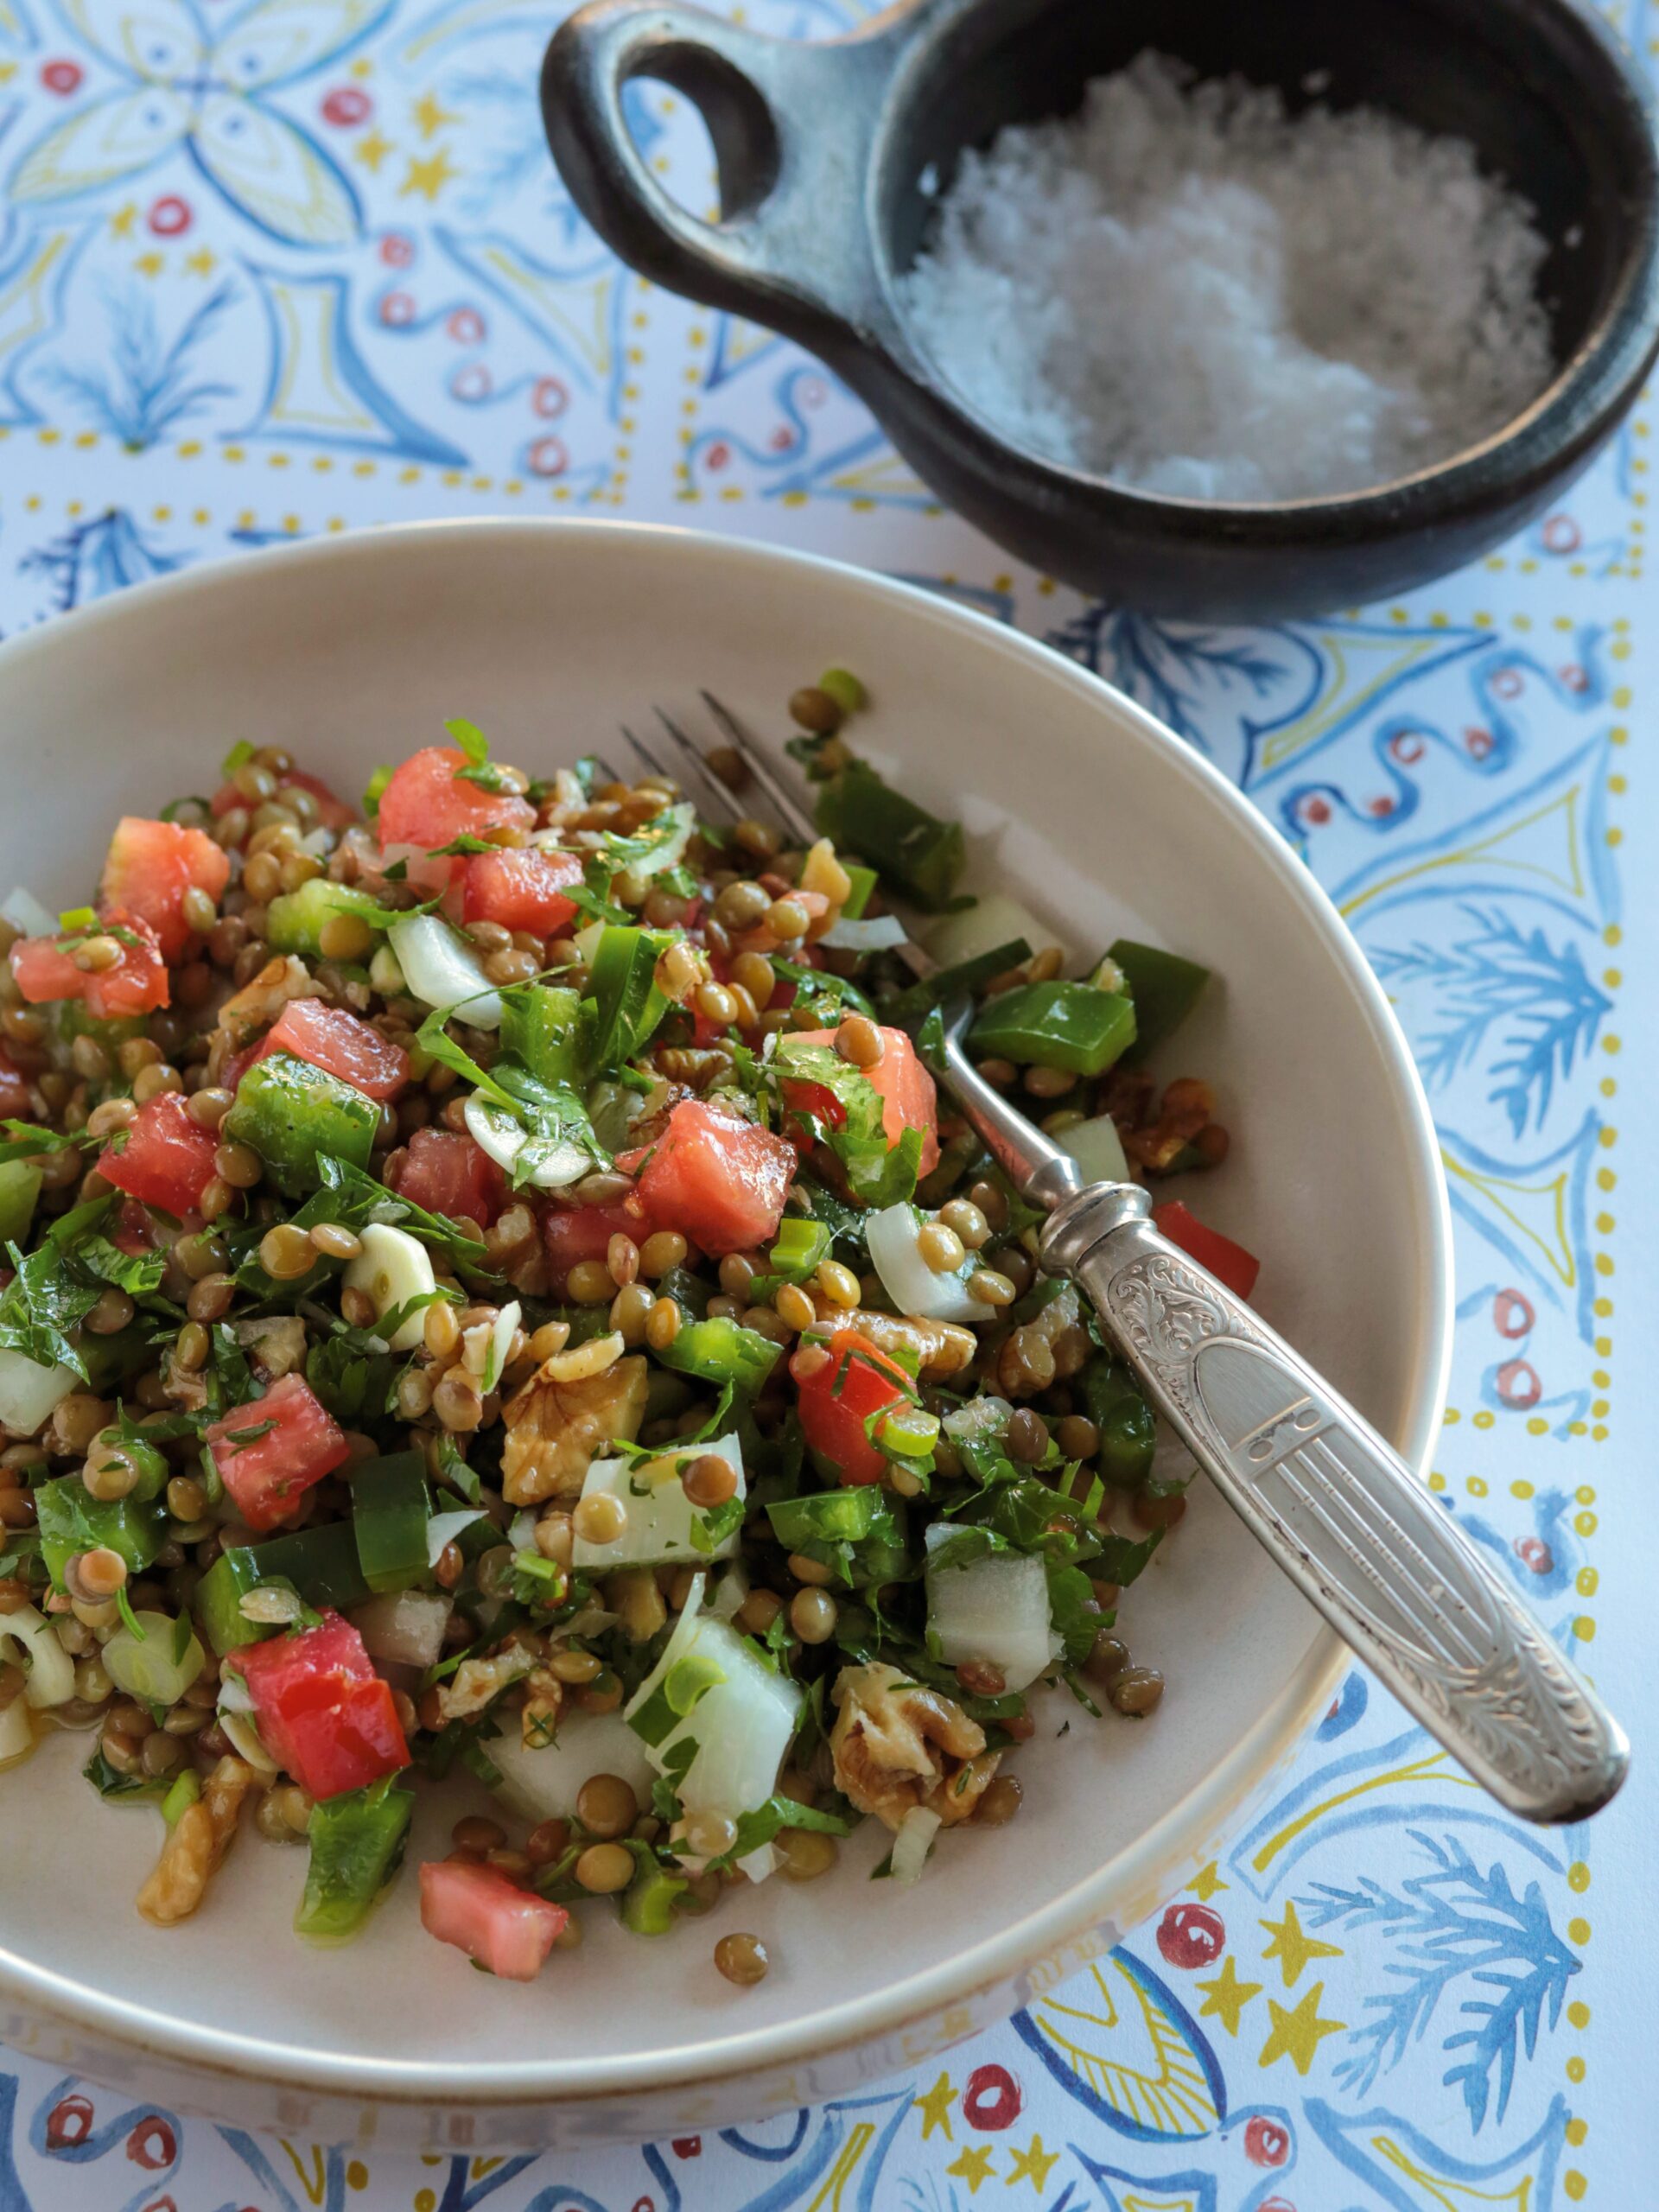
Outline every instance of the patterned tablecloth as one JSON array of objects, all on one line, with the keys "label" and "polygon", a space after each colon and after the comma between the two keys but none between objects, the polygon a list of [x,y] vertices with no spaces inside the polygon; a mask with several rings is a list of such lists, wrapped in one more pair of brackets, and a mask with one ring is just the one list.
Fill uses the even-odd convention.
[{"label": "patterned tablecloth", "polygon": [[[1649,425],[1637,414],[1586,481],[1502,554],[1404,602],[1255,631],[1172,625],[1084,601],[1006,559],[935,505],[834,378],[768,333],[655,292],[597,246],[550,169],[532,94],[550,10],[505,0],[0,0],[0,626],[9,635],[137,581],[266,543],[384,519],[462,514],[623,513],[731,529],[906,575],[1034,633],[1127,690],[1239,782],[1336,897],[1399,1009],[1434,1103],[1457,1225],[1457,1364],[1433,1486],[1640,1729],[1655,1704],[1641,1664],[1654,1566],[1645,1236],[1630,1085],[1655,1065],[1653,854],[1634,867],[1650,660],[1642,629]],[[1535,1834],[1498,1815],[1372,1684],[1354,1673],[1262,1816],[1155,1923],[1004,2027],[883,2089],[760,2129],[575,2157],[426,2159],[252,2138],[127,2101],[0,2051],[0,2212],[1469,2212],[1644,2208],[1659,2198],[1659,2123],[1644,2065],[1656,2037],[1649,1773],[1592,1830]],[[640,137],[693,202],[709,194],[707,148],[674,99],[642,85],[629,96]],[[823,36],[855,17],[857,0],[750,0],[762,28]],[[1625,27],[1645,53],[1659,51],[1642,8]]]}]

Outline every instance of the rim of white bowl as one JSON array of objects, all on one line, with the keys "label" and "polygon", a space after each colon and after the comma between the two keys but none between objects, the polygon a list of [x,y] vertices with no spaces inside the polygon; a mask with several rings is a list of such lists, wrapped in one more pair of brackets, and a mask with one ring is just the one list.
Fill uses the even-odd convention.
[{"label": "rim of white bowl", "polygon": [[[304,2049],[194,2024],[102,1993],[0,1946],[0,1990],[92,2031],[209,2074],[228,2074],[328,2094],[448,2107],[561,2103],[756,2076],[884,2035],[1011,1980],[1085,1930],[1114,1919],[1114,1900],[1153,1893],[1226,1826],[1243,1802],[1293,1752],[1350,1660],[1345,1645],[1325,1629],[1274,1700],[1210,1775],[1085,1881],[944,1961],[874,1995],[823,2005],[785,2024],[712,2035],[672,2052],[486,2066],[365,2059],[349,2050]],[[1417,1069],[1384,994],[1336,908],[1306,867],[1229,779],[1134,700],[1037,639],[923,588],[817,555],[672,525],[576,518],[459,518],[367,526],[336,536],[266,548],[152,579],[0,645],[0,698],[11,668],[91,628],[139,620],[164,601],[213,591],[273,565],[385,563],[443,536],[636,538],[705,562],[796,570],[854,595],[905,605],[919,623],[956,632],[1109,709],[1145,743],[1166,753],[1173,771],[1212,798],[1283,880],[1341,971],[1394,1077],[1394,1108],[1416,1171],[1412,1184],[1419,1282],[1405,1414],[1394,1443],[1421,1471],[1443,1414],[1452,1351],[1452,1261],[1451,1215],[1432,1117]]]}]

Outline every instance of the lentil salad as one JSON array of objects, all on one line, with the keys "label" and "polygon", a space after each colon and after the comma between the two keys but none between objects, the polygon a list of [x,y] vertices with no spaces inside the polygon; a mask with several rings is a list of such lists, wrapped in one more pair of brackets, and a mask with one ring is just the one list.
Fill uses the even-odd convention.
[{"label": "lentil salad", "polygon": [[[789,702],[821,835],[794,850],[761,818],[721,827],[654,771],[628,783],[590,758],[540,780],[498,762],[470,723],[373,778],[359,812],[280,751],[234,747],[216,794],[118,823],[93,906],[53,917],[21,893],[0,907],[0,1768],[21,1762],[50,1726],[97,1731],[86,1777],[109,1800],[160,1805],[166,1838],[137,1902],[161,1925],[196,1910],[251,1801],[262,1837],[309,1845],[296,1927],[317,1942],[351,1936],[397,1874],[420,1769],[434,1785],[459,1766],[499,1791],[507,1821],[469,1815],[418,1878],[423,1924],[496,1974],[525,1980],[582,1934],[577,1906],[608,1896],[636,1933],[658,1935],[766,1878],[816,1878],[864,1818],[892,1832],[883,1873],[916,1879],[941,1828],[1005,1823],[1022,1802],[1008,1755],[1036,1730],[1033,1689],[1062,1681],[1088,1711],[1147,1716],[1163,1688],[1116,1633],[1116,1602],[1184,1510],[1147,1405],[1070,1287],[1035,1270],[1035,1220],[931,1083],[928,1018],[952,988],[978,994],[974,1055],[1096,1175],[1161,1177],[1215,1167],[1228,1148],[1208,1085],[1144,1066],[1196,1001],[1205,971],[1165,951],[1121,941],[1077,979],[1033,918],[1002,896],[963,899],[963,836],[887,785],[845,741],[862,687],[835,671]],[[1255,1263],[1173,1202],[1156,1210],[1164,1230],[1247,1290]],[[738,1932],[716,1944],[716,1967],[740,1986],[766,1974],[765,1946]],[[945,965],[918,982],[903,957],[914,930]],[[734,751],[709,765],[740,791],[747,769]]]}]

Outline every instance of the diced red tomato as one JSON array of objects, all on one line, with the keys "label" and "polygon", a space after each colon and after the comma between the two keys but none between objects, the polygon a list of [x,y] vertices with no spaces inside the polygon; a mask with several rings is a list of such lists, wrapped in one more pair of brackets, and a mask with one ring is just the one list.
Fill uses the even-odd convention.
[{"label": "diced red tomato", "polygon": [[155,930],[164,959],[175,963],[187,949],[193,934],[181,912],[185,895],[192,887],[202,889],[217,902],[229,880],[230,860],[224,849],[199,828],[124,815],[118,822],[109,849],[100,883],[100,904],[107,909],[122,906],[142,918]]},{"label": "diced red tomato", "polygon": [[30,1114],[29,1082],[3,1051],[0,1049],[0,1118],[29,1118]]},{"label": "diced red tomato", "polygon": [[274,1052],[286,1052],[343,1079],[372,1099],[383,1102],[396,1098],[407,1085],[410,1070],[408,1052],[369,1025],[345,1010],[328,1007],[317,998],[291,1001],[253,1053],[251,1060],[261,1059]]},{"label": "diced red tomato", "polygon": [[241,1647],[225,1662],[239,1669],[247,1683],[260,1733],[271,1755],[313,1798],[319,1801],[362,1788],[410,1763],[390,1685],[374,1674],[359,1632],[336,1612],[329,1611],[316,1628]]},{"label": "diced red tomato", "polygon": [[785,1140],[714,1103],[690,1098],[677,1104],[656,1144],[618,1157],[618,1166],[626,1170],[639,1167],[635,1194],[652,1228],[680,1232],[712,1256],[750,1249],[774,1237],[796,1166],[796,1153]]},{"label": "diced red tomato", "polygon": [[[890,1148],[899,1142],[907,1126],[923,1130],[923,1145],[918,1169],[918,1178],[929,1174],[939,1160],[937,1091],[933,1079],[918,1058],[908,1036],[898,1028],[883,1026],[879,1031],[884,1044],[881,1058],[863,1071],[883,1099],[882,1118]],[[821,1084],[784,1083],[785,1097],[800,1110],[837,1122],[840,1112],[827,1116],[821,1101],[830,1095]],[[836,1031],[827,1029],[791,1033],[791,1044],[833,1046]]]},{"label": "diced red tomato", "polygon": [[493,1223],[505,1202],[506,1181],[503,1172],[467,1134],[423,1128],[413,1134],[392,1186],[412,1204],[456,1220],[468,1218],[486,1228]]},{"label": "diced red tomato", "polygon": [[563,931],[579,910],[565,893],[570,886],[583,881],[583,864],[575,854],[525,848],[472,856],[466,864],[463,912],[466,922],[488,919],[512,931],[524,931],[545,939]]},{"label": "diced red tomato", "polygon": [[1170,1201],[1153,1207],[1151,1220],[1165,1236],[1207,1269],[1239,1298],[1249,1299],[1260,1273],[1261,1262],[1244,1248],[1198,1220],[1181,1201]]},{"label": "diced red tomato", "polygon": [[180,1217],[199,1208],[202,1192],[216,1175],[213,1163],[219,1139],[191,1117],[183,1097],[176,1092],[160,1092],[139,1109],[118,1147],[115,1141],[100,1154],[97,1168],[108,1182],[146,1205]]},{"label": "diced red tomato", "polygon": [[791,1357],[791,1373],[797,1383],[798,1412],[805,1440],[821,1470],[847,1486],[861,1486],[881,1480],[888,1463],[866,1433],[866,1421],[883,1409],[914,1402],[914,1388],[906,1372],[855,1327],[839,1331],[829,1342],[830,1359],[820,1365],[811,1356],[817,1346],[804,1346]]},{"label": "diced red tomato", "polygon": [[487,791],[457,775],[468,766],[466,755],[456,747],[429,747],[416,752],[401,764],[381,795],[378,821],[382,844],[412,843],[429,852],[464,835],[484,836],[491,829],[514,826],[528,830],[535,824],[535,809],[524,799],[509,793]]},{"label": "diced red tomato", "polygon": [[565,1280],[570,1268],[581,1261],[605,1259],[612,1236],[621,1233],[637,1241],[647,1233],[641,1208],[623,1205],[612,1207],[548,1208],[544,1218],[544,1236],[556,1295],[563,1295]]},{"label": "diced red tomato", "polygon": [[[171,984],[156,931],[141,918],[118,905],[107,909],[97,928],[114,934],[122,957],[111,968],[87,972],[77,967],[62,938],[22,939],[10,949],[10,962],[22,996],[32,1004],[80,998],[96,1019],[111,1019],[153,1011],[168,1005]],[[95,932],[79,931],[67,934],[73,944]]]},{"label": "diced red tomato", "polygon": [[263,1533],[289,1519],[305,1492],[344,1462],[351,1451],[344,1433],[299,1373],[289,1373],[274,1382],[263,1398],[233,1408],[205,1430],[205,1440],[224,1484],[242,1518],[255,1533]]},{"label": "diced red tomato", "polygon": [[452,1861],[423,1863],[419,1870],[422,1926],[439,1941],[454,1945],[498,1977],[525,1981],[534,1980],[570,1917],[565,1909],[520,1886],[492,1866]]}]

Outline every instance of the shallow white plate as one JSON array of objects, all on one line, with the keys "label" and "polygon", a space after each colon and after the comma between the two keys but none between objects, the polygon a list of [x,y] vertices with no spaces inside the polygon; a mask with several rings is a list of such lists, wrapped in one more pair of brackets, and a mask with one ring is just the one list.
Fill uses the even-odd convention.
[{"label": "shallow white plate", "polygon": [[[376,763],[438,738],[446,716],[476,720],[502,757],[539,770],[593,747],[620,755],[619,720],[648,729],[656,701],[712,737],[696,692],[705,684],[776,743],[790,691],[834,663],[858,671],[875,700],[856,742],[920,798],[967,823],[975,886],[1005,880],[1084,956],[1122,930],[1206,960],[1220,975],[1166,1070],[1217,1077],[1235,1148],[1194,1203],[1263,1256],[1259,1306],[1417,1461],[1425,1458],[1440,1410],[1450,1319],[1448,1223],[1429,1117],[1401,1034],[1352,941],[1302,865],[1223,779],[1135,706],[1046,648],[937,599],[836,566],[709,537],[606,523],[433,524],[280,550],[130,591],[0,650],[0,874],[64,907],[89,895],[114,815],[211,788],[230,742],[280,743],[353,795]],[[863,1879],[878,1843],[861,1839],[836,1876],[798,1888],[779,1879],[671,1939],[645,1943],[588,1911],[587,1942],[525,1988],[492,1980],[421,1934],[410,1875],[356,1946],[319,1954],[289,1932],[304,1857],[245,1835],[195,1919],[168,1933],[143,1923],[130,1904],[161,1834],[154,1812],[102,1808],[79,1777],[86,1738],[57,1739],[0,1783],[0,2032],[89,2071],[257,2124],[478,2146],[681,2131],[796,2105],[921,2059],[1017,2004],[1136,1922],[1201,1865],[1330,1695],[1340,1649],[1220,1502],[1199,1484],[1186,1518],[1120,1616],[1136,1657],[1164,1668],[1170,1687],[1154,1721],[1091,1723],[1061,1694],[1019,1761],[1026,1806],[1007,1828],[948,1840],[914,1891]],[[775,1964],[762,1986],[740,1993],[712,1969],[715,1936],[742,1925],[766,1937]],[[441,1846],[453,1803],[424,1813],[428,1855]]]}]

